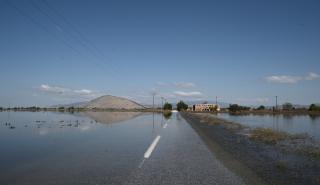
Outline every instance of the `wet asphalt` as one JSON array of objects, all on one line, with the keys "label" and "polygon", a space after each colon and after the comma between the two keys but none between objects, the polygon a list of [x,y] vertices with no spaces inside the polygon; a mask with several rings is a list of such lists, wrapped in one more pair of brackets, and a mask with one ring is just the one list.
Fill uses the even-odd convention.
[{"label": "wet asphalt", "polygon": [[172,118],[166,121],[167,125],[162,131],[158,133],[161,137],[160,141],[149,159],[145,159],[141,165],[131,173],[125,184],[185,184],[195,185],[198,184],[240,185],[244,184],[242,179],[227,169],[221,162],[217,160],[197,134],[190,126],[180,115],[179,113],[174,113]]}]

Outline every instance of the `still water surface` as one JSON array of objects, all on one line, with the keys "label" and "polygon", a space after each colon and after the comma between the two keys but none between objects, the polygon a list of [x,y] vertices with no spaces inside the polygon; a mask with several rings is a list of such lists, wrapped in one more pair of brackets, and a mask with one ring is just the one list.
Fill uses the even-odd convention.
[{"label": "still water surface", "polygon": [[279,131],[284,131],[289,133],[296,134],[306,133],[315,138],[320,140],[320,117],[305,115],[255,115],[251,114],[245,115],[233,115],[225,113],[221,113],[216,116],[224,119],[242,124],[251,127],[255,128],[259,127],[266,128],[270,128]]},{"label": "still water surface", "polygon": [[161,128],[166,118],[159,114],[132,112],[97,112],[77,113],[71,114],[67,113],[45,112],[0,112],[0,184],[23,184],[24,181],[28,184],[64,184],[78,184],[79,182],[96,183],[108,181],[117,184],[127,176],[133,168],[134,170],[142,159],[142,155],[153,139]]}]

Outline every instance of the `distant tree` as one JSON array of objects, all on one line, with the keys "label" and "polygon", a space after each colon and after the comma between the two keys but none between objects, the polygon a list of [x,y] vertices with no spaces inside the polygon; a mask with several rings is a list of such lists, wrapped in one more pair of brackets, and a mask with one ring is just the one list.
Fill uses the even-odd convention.
[{"label": "distant tree", "polygon": [[218,110],[218,106],[216,104],[215,106],[209,107],[210,111],[215,112]]},{"label": "distant tree", "polygon": [[67,112],[74,112],[75,108],[72,106],[70,108],[69,106],[67,110],[69,111]]},{"label": "distant tree", "polygon": [[61,106],[62,107],[57,108],[59,109],[57,110],[62,112],[66,109],[65,108]]},{"label": "distant tree", "polygon": [[320,111],[320,106],[315,104],[311,104],[309,108],[309,111]]},{"label": "distant tree", "polygon": [[172,110],[172,104],[171,104],[167,102],[166,102],[163,107],[164,110]]},{"label": "distant tree", "polygon": [[187,110],[188,109],[188,105],[182,101],[179,101],[177,104],[177,109],[178,111]]},{"label": "distant tree", "polygon": [[265,106],[261,105],[256,109],[259,110],[265,110]]},{"label": "distant tree", "polygon": [[230,110],[228,111],[234,112],[246,110],[250,110],[250,107],[242,106],[237,105],[239,104],[230,104],[228,109]]},{"label": "distant tree", "polygon": [[286,111],[290,110],[293,110],[294,108],[292,104],[288,102],[287,102],[283,104],[282,107],[283,110],[288,110]]},{"label": "distant tree", "polygon": [[0,111],[3,111],[3,107],[0,107]]}]

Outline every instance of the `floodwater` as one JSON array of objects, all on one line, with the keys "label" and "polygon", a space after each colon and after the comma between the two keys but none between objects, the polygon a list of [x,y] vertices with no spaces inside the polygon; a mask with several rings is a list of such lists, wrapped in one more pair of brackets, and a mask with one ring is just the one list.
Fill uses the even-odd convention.
[{"label": "floodwater", "polygon": [[135,170],[142,159],[142,155],[146,149],[162,127],[166,118],[159,114],[132,112],[98,112],[76,113],[40,112],[0,112],[0,184],[49,184],[79,184],[79,182],[87,184],[101,184],[98,182],[110,182],[110,184],[120,184],[122,179],[129,175],[133,168]]},{"label": "floodwater", "polygon": [[251,114],[245,115],[233,115],[226,113],[219,113],[216,117],[220,118],[239,123],[243,125],[248,126],[254,128],[270,128],[278,131],[282,131],[294,134],[308,134],[316,139],[320,140],[320,116],[302,115],[255,115]]}]

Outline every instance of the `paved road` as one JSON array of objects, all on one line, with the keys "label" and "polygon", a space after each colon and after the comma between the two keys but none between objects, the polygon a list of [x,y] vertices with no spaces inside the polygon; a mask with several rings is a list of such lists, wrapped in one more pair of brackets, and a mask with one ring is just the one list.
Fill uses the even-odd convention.
[{"label": "paved road", "polygon": [[239,185],[244,184],[241,178],[237,176],[230,171],[219,161],[212,154],[204,143],[186,121],[181,117],[179,113],[174,113],[172,117],[158,134],[161,138],[158,143],[150,158],[143,160],[142,164],[140,164],[138,168],[131,173],[128,179],[129,180],[123,184],[194,184],[192,185],[199,184]]}]

